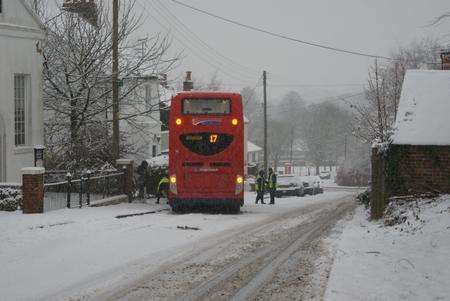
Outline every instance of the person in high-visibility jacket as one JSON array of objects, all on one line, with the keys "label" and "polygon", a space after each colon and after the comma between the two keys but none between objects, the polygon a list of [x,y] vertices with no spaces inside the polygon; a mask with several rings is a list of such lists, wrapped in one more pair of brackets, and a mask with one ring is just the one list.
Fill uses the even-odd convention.
[{"label": "person in high-visibility jacket", "polygon": [[277,185],[277,177],[272,168],[269,168],[269,170],[267,184],[270,195],[270,204],[275,204],[275,197]]},{"label": "person in high-visibility jacket", "polygon": [[256,204],[258,204],[258,201],[261,201],[261,204],[265,204],[264,200],[265,182],[265,174],[263,170],[260,170],[257,178],[255,183],[257,196],[256,197]]},{"label": "person in high-visibility jacket", "polygon": [[156,203],[158,204],[160,203],[160,199],[162,196],[166,196],[167,198],[169,187],[169,180],[167,176],[165,176],[167,175],[163,176],[159,182],[157,190],[157,199]]}]

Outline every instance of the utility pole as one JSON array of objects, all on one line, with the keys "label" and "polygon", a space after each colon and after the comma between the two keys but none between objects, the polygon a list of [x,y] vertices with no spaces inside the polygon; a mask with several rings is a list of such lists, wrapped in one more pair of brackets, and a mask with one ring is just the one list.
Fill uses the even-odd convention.
[{"label": "utility pole", "polygon": [[267,129],[267,72],[263,70],[263,88],[264,108],[264,170],[267,175],[268,165],[268,156]]},{"label": "utility pole", "polygon": [[113,0],[113,22],[112,45],[113,64],[112,73],[112,78],[113,110],[113,142],[112,147],[113,155],[114,159],[118,159],[120,153],[119,120],[119,88],[118,84],[119,76],[118,40],[119,6],[118,0]]},{"label": "utility pole", "polygon": [[347,133],[345,136],[344,152],[344,161],[348,160],[347,159]]}]

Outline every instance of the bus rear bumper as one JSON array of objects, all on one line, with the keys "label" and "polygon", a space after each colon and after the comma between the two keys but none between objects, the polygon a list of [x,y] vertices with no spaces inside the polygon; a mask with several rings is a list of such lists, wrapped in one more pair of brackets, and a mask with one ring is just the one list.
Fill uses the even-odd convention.
[{"label": "bus rear bumper", "polygon": [[175,199],[169,199],[169,204],[172,208],[180,206],[198,207],[217,206],[223,206],[238,205],[243,206],[245,200],[241,199],[209,198],[203,198],[187,199],[177,198]]}]

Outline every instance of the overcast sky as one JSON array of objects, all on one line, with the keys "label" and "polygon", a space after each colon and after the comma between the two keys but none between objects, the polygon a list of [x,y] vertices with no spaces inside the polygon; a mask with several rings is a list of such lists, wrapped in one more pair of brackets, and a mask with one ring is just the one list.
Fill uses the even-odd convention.
[{"label": "overcast sky", "polygon": [[[179,68],[171,74],[172,79],[186,70],[192,70],[195,78],[209,79],[216,71],[227,89],[240,90],[244,85],[255,86],[262,70],[267,70],[271,96],[276,97],[290,90],[296,90],[307,98],[312,98],[327,94],[358,91],[366,81],[368,68],[373,59],[332,52],[279,39],[223,22],[175,4],[169,0],[138,0],[140,8],[147,7],[143,12],[146,17],[145,30],[150,36],[153,32],[170,30],[174,40],[173,51],[184,49],[185,57]],[[288,0],[283,1],[265,0],[179,0],[185,3],[237,21],[301,39],[346,49],[388,56],[391,50],[426,36],[434,37],[446,41],[445,33],[450,33],[450,21],[437,26],[426,26],[434,19],[441,14],[450,10],[450,0],[316,0],[312,1]],[[191,30],[195,32],[200,39],[228,58],[226,59],[199,42],[188,33],[179,33],[186,28],[174,20],[164,8],[166,8]],[[331,85],[331,87],[307,87],[294,85]],[[235,61],[240,64],[234,64],[227,59]]]}]

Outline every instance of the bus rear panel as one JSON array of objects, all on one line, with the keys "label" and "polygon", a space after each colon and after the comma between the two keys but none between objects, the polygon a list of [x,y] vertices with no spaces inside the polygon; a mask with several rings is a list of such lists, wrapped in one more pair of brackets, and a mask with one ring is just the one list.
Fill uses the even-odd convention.
[{"label": "bus rear panel", "polygon": [[243,203],[244,157],[244,126],[242,102],[241,95],[234,93],[210,92],[183,92],[172,98],[169,123],[169,178],[170,182],[169,203],[174,210],[184,207],[205,206],[225,206],[237,211]]}]

